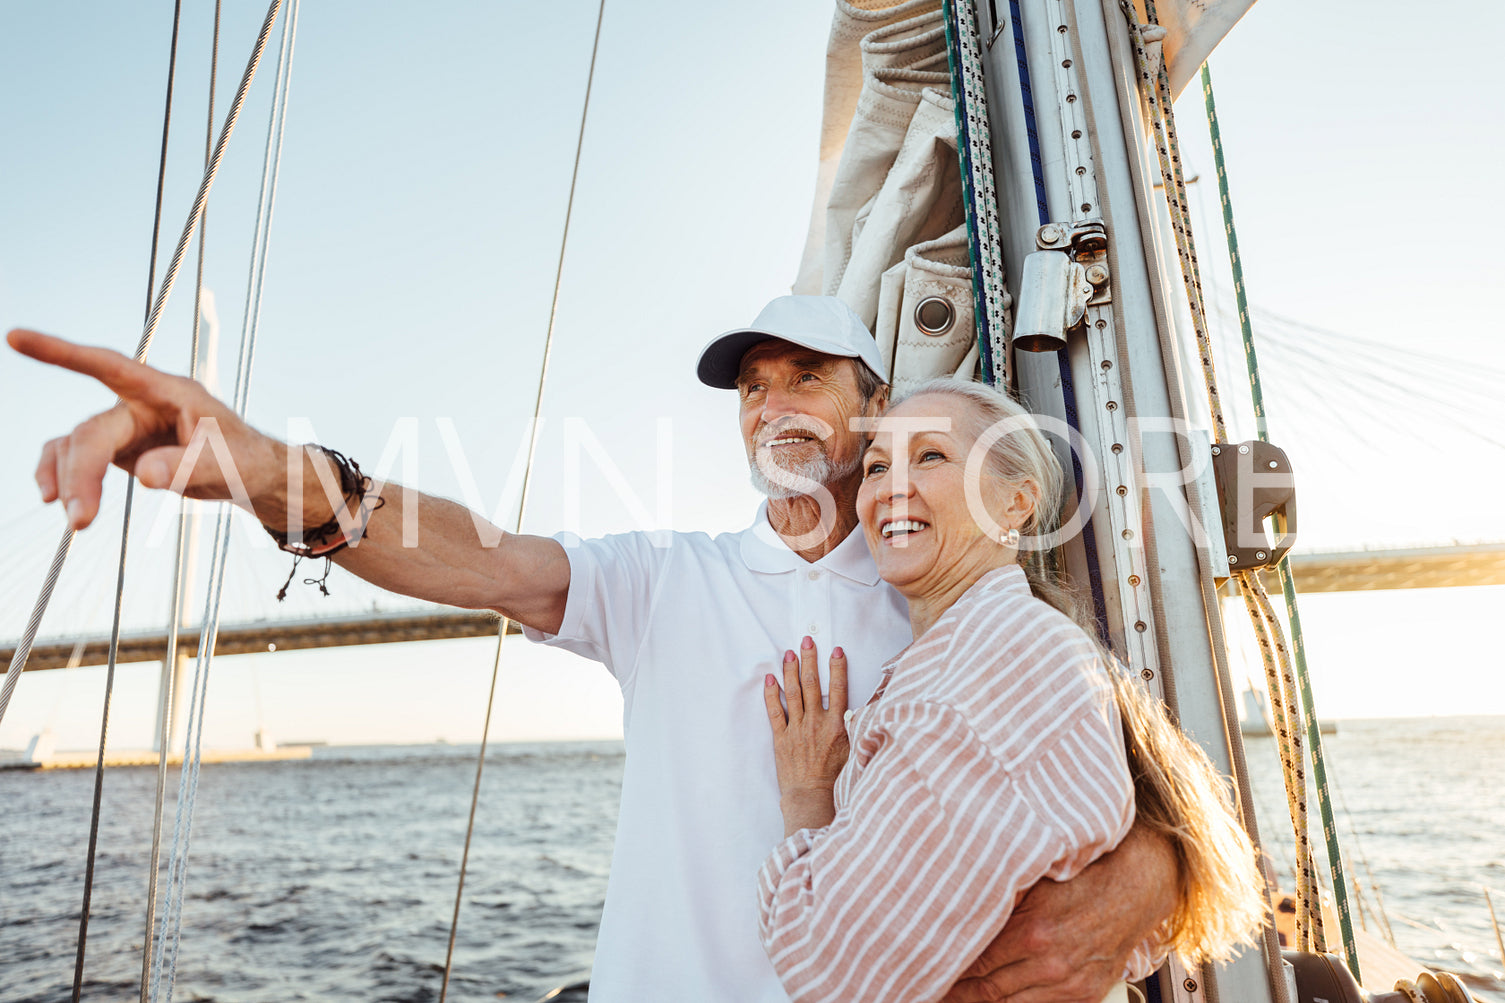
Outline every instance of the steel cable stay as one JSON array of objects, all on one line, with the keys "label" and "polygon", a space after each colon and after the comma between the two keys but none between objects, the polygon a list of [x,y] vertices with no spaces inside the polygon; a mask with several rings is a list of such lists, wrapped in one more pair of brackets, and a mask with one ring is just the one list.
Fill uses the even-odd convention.
[{"label": "steel cable stay", "polygon": [[[101,814],[106,748],[120,638],[127,556],[134,497],[134,478],[127,483],[122,516],[118,566],[96,763],[71,995],[73,1003],[79,1003],[81,997]],[[144,322],[150,322],[160,235],[181,14],[181,0],[176,0],[173,13],[165,100],[146,287]],[[81,648],[75,648],[75,656],[81,655]]]},{"label": "steel cable stay", "polygon": [[[1455,361],[1436,356],[1413,356],[1389,345],[1307,325],[1303,328],[1315,336],[1297,336],[1282,328],[1283,319],[1272,320],[1257,308],[1251,312],[1263,339],[1279,349],[1280,365],[1266,367],[1277,371],[1280,386],[1295,383],[1315,392],[1299,397],[1303,405],[1322,407],[1342,422],[1341,412],[1362,409],[1374,416],[1373,426],[1420,439],[1424,433],[1414,423],[1397,421],[1397,412],[1372,392],[1377,388],[1387,389],[1408,402],[1424,401],[1442,413],[1429,416],[1454,431],[1496,448],[1505,448],[1505,442],[1485,433],[1480,424],[1493,417],[1500,386],[1505,385],[1505,371],[1462,367]],[[1415,386],[1400,383],[1392,377],[1404,358],[1420,376]],[[1426,388],[1433,383],[1447,383],[1452,394],[1440,397]],[[1216,315],[1227,320],[1235,314],[1220,302]],[[1340,405],[1335,396],[1334,389],[1348,391]],[[1342,338],[1350,347],[1345,349],[1329,343]],[[1232,350],[1232,346],[1218,344],[1219,353]]]},{"label": "steel cable stay", "polygon": [[[595,27],[569,188],[566,203],[554,281],[529,433],[529,442],[523,469],[518,507],[512,532],[520,534],[530,492],[532,469],[538,443],[541,413],[556,327],[570,229],[604,15],[605,0],[599,0]],[[445,1003],[452,974],[454,952],[469,856],[473,835],[501,661],[503,643],[512,622],[504,616],[499,625],[487,703],[458,876],[438,1003]]]},{"label": "steel cable stay", "polygon": [[[148,997],[151,1003],[171,1002],[176,977],[188,859],[202,760],[203,725],[209,678],[218,629],[233,510],[229,503],[221,503],[215,526],[206,599],[184,733],[184,758],[180,774],[165,901],[153,948]],[[247,288],[247,298],[231,406],[239,416],[246,414],[259,325],[261,299],[286,121],[300,0],[293,0],[283,23],[268,131]]]},{"label": "steel cable stay", "polygon": [[[1320,375],[1308,371],[1293,373],[1282,382],[1305,391],[1319,413],[1327,416],[1336,424],[1352,435],[1357,442],[1372,446],[1397,439],[1411,440],[1428,449],[1435,448],[1435,442],[1426,431],[1412,423],[1404,423],[1387,428],[1394,415],[1372,399],[1360,395],[1350,402],[1346,399],[1340,402],[1331,392],[1331,388],[1320,381]],[[1368,419],[1370,427],[1355,423],[1356,418]],[[1384,428],[1385,432],[1377,434],[1371,429],[1376,426]],[[1344,462],[1340,451],[1339,462]],[[1368,473],[1374,473],[1371,465]]]},{"label": "steel cable stay", "polygon": [[[160,217],[180,9],[180,3],[175,8],[161,160],[159,171],[156,218],[154,223],[145,322],[134,356],[137,362],[145,362],[164,309],[179,276],[184,257],[202,218],[206,202],[259,63],[282,0],[272,1],[251,54],[165,275],[153,300],[157,241],[160,230]],[[127,547],[134,483],[127,484],[117,576],[116,597],[106,681],[106,697],[102,717],[99,760],[97,764],[83,902],[72,993],[75,1003],[80,997],[87,936],[93,864],[97,840],[102,789],[104,751],[108,736],[109,700],[119,643]],[[0,720],[15,690],[73,542],[74,533],[71,527],[63,534],[22,637],[10,663],[0,695]]]},{"label": "steel cable stay", "polygon": [[[1418,378],[1416,386],[1396,382],[1393,374],[1402,367],[1399,359],[1366,358],[1362,353],[1373,352],[1377,354],[1384,349],[1358,343],[1359,349],[1298,339],[1284,340],[1276,336],[1268,336],[1265,340],[1298,358],[1308,359],[1330,367],[1328,375],[1341,388],[1356,393],[1372,391],[1377,384],[1404,394],[1398,399],[1410,402],[1420,399],[1448,410],[1466,413],[1471,407],[1481,413],[1489,411],[1498,398],[1500,385],[1505,384],[1505,371],[1493,370],[1486,367],[1466,370],[1456,364],[1448,367],[1437,361],[1412,367]],[[1449,394],[1445,396],[1428,391],[1429,384],[1449,384]]]},{"label": "steel cable stay", "polygon": [[[146,362],[163,310],[174,288],[188,246],[193,238],[251,83],[258,67],[266,42],[283,0],[271,0],[268,11],[216,144],[210,167],[205,173],[143,331],[134,354],[135,361]],[[23,672],[40,625],[73,542],[74,532],[70,527],[62,535],[20,642],[16,648],[0,691],[0,723],[3,718],[16,686]]]},{"label": "steel cable stay", "polygon": [[[1399,381],[1393,375],[1393,367],[1376,367],[1373,371],[1361,373],[1370,385],[1394,391],[1397,399],[1428,404],[1437,409],[1456,414],[1459,419],[1470,419],[1480,416],[1467,403],[1468,397],[1478,397],[1477,410],[1483,412],[1498,394],[1484,389],[1460,388],[1462,393],[1445,396],[1429,390],[1422,384],[1414,387]],[[1340,371],[1349,366],[1349,356],[1335,348],[1306,348],[1294,347],[1291,351],[1326,367]],[[1505,444],[1470,426],[1466,420],[1459,423],[1472,430],[1475,435],[1503,448]],[[1354,390],[1360,399],[1366,398],[1358,386],[1350,384],[1346,388]],[[1451,380],[1452,374],[1439,374],[1446,380]]]},{"label": "steel cable stay", "polygon": [[[1397,399],[1426,402],[1438,409],[1458,415],[1459,427],[1495,446],[1505,448],[1505,443],[1485,434],[1471,422],[1494,413],[1505,372],[1492,367],[1466,366],[1445,357],[1404,351],[1392,345],[1294,321],[1258,308],[1251,312],[1263,338],[1280,348],[1281,356],[1298,356],[1328,368],[1342,386],[1367,400],[1364,390],[1377,386],[1396,392]],[[1400,383],[1393,375],[1404,366],[1421,377],[1413,384]],[[1433,384],[1446,384],[1450,393],[1443,395],[1428,389]],[[1226,317],[1228,312],[1221,304],[1219,314]]]},{"label": "steel cable stay", "polygon": [[[140,1003],[148,1003],[156,953],[156,909],[160,872],[160,856],[167,769],[174,723],[172,719],[177,675],[179,632],[188,598],[186,594],[190,571],[185,566],[188,558],[190,501],[181,497],[177,504],[178,514],[176,532],[167,645],[159,689],[157,745],[159,752],[154,797],[152,837],[148,863],[148,876],[139,995]],[[207,238],[207,203],[201,216],[190,346],[189,378],[199,380],[200,338],[204,266]],[[212,156],[217,70],[222,7],[221,0],[215,0],[211,45],[205,140],[205,169],[209,166]]]}]

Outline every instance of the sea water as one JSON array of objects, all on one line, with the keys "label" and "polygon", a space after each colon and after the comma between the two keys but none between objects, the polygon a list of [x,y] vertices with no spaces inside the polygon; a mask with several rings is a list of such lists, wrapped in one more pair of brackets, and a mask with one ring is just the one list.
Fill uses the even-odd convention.
[{"label": "sea water", "polygon": [[[318,747],[309,761],[205,765],[192,832],[174,996],[179,1001],[430,1001],[438,998],[475,765],[474,746]],[[1338,826],[1353,866],[1373,870],[1399,947],[1420,961],[1462,973],[1480,1000],[1505,1003],[1482,884],[1505,890],[1505,800],[1497,790],[1505,769],[1505,718],[1346,722],[1326,743],[1341,793]],[[493,746],[487,759],[456,944],[449,1000],[535,999],[588,969],[608,871],[623,759],[620,742]],[[93,781],[92,771],[0,772],[0,1001],[50,1003],[70,998]],[[82,998],[113,1001],[134,998],[139,978],[155,769],[125,767],[107,772]],[[1271,740],[1250,739],[1248,752],[1267,843],[1282,870],[1290,864],[1279,772]],[[171,836],[178,771],[170,772],[165,840]]]}]

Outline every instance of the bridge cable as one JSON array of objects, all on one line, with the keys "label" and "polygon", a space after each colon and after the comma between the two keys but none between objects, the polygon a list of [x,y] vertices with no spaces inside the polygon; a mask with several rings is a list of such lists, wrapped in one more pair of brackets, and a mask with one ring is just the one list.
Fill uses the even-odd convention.
[{"label": "bridge cable", "polygon": [[[599,0],[597,17],[563,224],[557,265],[532,418],[529,429],[529,441],[513,533],[520,533],[530,490],[532,467],[538,443],[541,410],[554,340],[569,234],[604,14],[605,0]],[[472,840],[501,661],[502,645],[511,623],[510,618],[504,616],[499,625],[486,711],[458,877],[438,1003],[445,1003],[452,972],[453,957],[469,854]]]},{"label": "bridge cable", "polygon": [[[186,725],[184,759],[180,777],[166,900],[155,945],[149,1000],[171,1002],[175,982],[186,884],[186,871],[202,761],[203,724],[209,675],[219,626],[219,615],[231,532],[232,506],[223,504],[216,521],[208,585]],[[269,237],[280,167],[300,0],[293,0],[283,23],[263,167],[244,318],[232,404],[238,416],[246,413],[258,330]]]},{"label": "bridge cable", "polygon": [[[187,544],[189,512],[187,499],[179,498],[178,517],[168,636],[158,707],[159,730],[157,738],[159,753],[154,802],[152,840],[149,858],[139,1003],[149,1003],[149,989],[154,969],[156,910],[160,871],[160,856],[167,769],[174,723],[171,719],[176,690],[179,633],[185,604]],[[200,332],[204,265],[207,236],[207,204],[200,227],[190,351],[189,377],[199,379]],[[217,68],[222,6],[221,0],[215,0],[207,103],[204,162],[207,169],[212,156]]]},{"label": "bridge cable", "polygon": [[[102,803],[102,798],[108,730],[119,648],[129,534],[134,498],[134,479],[129,479],[126,491],[120,541],[120,553],[102,707],[99,745],[96,763],[82,898],[72,988],[72,1003],[79,1003],[81,996]],[[144,323],[150,316],[155,280],[155,270],[159,244],[181,12],[181,0],[175,0],[173,15],[152,233],[150,244]]]}]

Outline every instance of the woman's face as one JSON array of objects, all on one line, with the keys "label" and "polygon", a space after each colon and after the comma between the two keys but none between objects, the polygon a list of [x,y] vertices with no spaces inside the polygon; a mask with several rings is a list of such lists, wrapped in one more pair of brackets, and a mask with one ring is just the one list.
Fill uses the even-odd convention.
[{"label": "woman's face", "polygon": [[[987,572],[1015,560],[1015,552],[984,532],[970,510],[965,489],[968,462],[980,425],[968,401],[944,393],[912,397],[889,410],[874,439],[863,459],[864,474],[857,501],[858,515],[881,576],[907,596],[951,593],[969,586]],[[1004,484],[983,467],[979,456],[972,476],[979,478],[980,493],[989,521],[1005,529],[1021,526],[1028,514],[1028,499],[1022,491]]]}]

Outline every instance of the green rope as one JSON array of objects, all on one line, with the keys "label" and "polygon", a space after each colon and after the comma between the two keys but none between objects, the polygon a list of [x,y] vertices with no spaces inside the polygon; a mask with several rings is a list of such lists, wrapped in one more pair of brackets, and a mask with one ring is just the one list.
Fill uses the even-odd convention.
[{"label": "green rope", "polygon": [[[1317,789],[1318,800],[1347,964],[1355,979],[1362,981],[1342,860],[1332,806],[1320,730],[1315,710],[1295,589],[1289,559],[1285,557],[1279,562],[1279,571],[1291,632],[1292,645]],[[1256,425],[1259,438],[1268,442],[1268,430],[1261,384],[1247,301],[1209,68],[1205,62],[1200,71],[1215,163]],[[1284,516],[1277,516],[1275,529],[1282,535],[1287,531]]]}]

